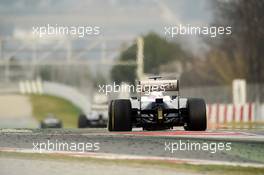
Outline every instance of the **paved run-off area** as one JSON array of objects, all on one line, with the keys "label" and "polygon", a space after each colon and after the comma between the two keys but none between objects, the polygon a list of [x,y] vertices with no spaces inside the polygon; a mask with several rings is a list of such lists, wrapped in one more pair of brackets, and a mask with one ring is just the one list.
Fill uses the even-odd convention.
[{"label": "paved run-off area", "polygon": [[4,95],[0,95],[0,128],[37,128],[38,126],[38,122],[33,118],[32,114],[32,110],[31,103],[29,97],[23,95],[15,94],[6,94]]},{"label": "paved run-off area", "polygon": [[23,174],[32,175],[48,175],[53,174],[74,175],[78,174],[101,175],[107,175],[111,174],[120,175],[135,175],[133,174],[142,175],[158,175],[162,174],[171,175],[175,174],[180,175],[199,175],[200,173],[193,171],[189,171],[182,169],[177,170],[174,168],[158,166],[157,165],[143,164],[139,162],[133,162],[135,163],[127,162],[106,161],[91,159],[82,159],[68,158],[57,156],[45,156],[33,155],[33,156],[17,154],[6,154],[0,157],[0,175],[19,175]]}]

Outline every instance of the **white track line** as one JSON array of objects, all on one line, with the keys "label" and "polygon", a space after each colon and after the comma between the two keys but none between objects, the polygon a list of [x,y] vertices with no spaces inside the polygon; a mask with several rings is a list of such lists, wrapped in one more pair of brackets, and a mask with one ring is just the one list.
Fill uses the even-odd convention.
[{"label": "white track line", "polygon": [[3,128],[5,129],[0,129],[0,133],[32,133],[32,130],[28,129],[13,129],[9,128],[11,129],[7,128]]},{"label": "white track line", "polygon": [[22,149],[14,148],[0,147],[0,151],[5,152],[29,153],[50,154],[62,155],[76,157],[84,157],[101,159],[114,160],[153,160],[169,162],[174,163],[181,164],[204,165],[221,165],[232,166],[249,167],[264,168],[264,164],[256,163],[247,163],[237,162],[219,161],[211,160],[191,159],[185,159],[170,157],[147,156],[134,155],[118,154],[107,153],[89,152],[82,152],[62,151],[41,151],[41,153],[32,149]]}]

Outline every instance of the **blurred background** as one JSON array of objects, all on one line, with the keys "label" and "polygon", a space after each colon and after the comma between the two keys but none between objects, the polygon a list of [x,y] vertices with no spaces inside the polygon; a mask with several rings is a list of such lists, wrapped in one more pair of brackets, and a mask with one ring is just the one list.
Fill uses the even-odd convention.
[{"label": "blurred background", "polygon": [[[138,0],[134,1],[122,0],[93,0],[83,1],[61,0],[0,0],[0,127],[39,127],[39,123],[50,113],[62,120],[64,127],[77,127],[78,115],[82,113],[89,115],[95,110],[106,110],[107,99],[98,93],[98,85],[117,83],[133,83],[139,78],[137,72],[140,66],[137,61],[138,53],[138,37],[143,38],[143,73],[147,75],[160,75],[176,77],[180,80],[181,95],[187,97],[204,97],[207,103],[207,114],[210,126],[215,127],[234,127],[234,123],[238,123],[240,127],[262,127],[264,118],[264,90],[263,86],[264,78],[264,28],[264,2],[255,0],[250,1],[242,0],[219,1],[203,0],[198,1],[192,0],[156,0],[150,1]],[[100,32],[99,36],[89,36],[81,38],[72,37],[68,35],[59,36],[39,37],[33,34],[33,27],[48,25],[46,24],[62,26],[100,26]],[[232,26],[232,35],[220,35],[214,38],[208,36],[190,35],[184,35],[173,38],[166,37],[164,33],[164,26],[174,26],[179,24],[197,26]],[[116,94],[107,98],[116,98]]]}]

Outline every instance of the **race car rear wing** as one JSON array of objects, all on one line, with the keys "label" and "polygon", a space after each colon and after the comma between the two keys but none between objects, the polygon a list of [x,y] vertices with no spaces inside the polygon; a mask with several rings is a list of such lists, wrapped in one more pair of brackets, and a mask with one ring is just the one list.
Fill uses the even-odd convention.
[{"label": "race car rear wing", "polygon": [[146,92],[146,91],[150,92],[157,91],[165,91],[163,92],[170,91],[179,91],[179,81],[177,80],[142,80],[144,81],[139,81],[139,85],[141,85],[142,91],[142,92]]}]

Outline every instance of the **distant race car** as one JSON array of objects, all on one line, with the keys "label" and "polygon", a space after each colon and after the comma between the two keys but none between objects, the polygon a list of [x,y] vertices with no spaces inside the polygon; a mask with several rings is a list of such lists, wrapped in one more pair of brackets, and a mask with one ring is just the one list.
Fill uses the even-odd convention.
[{"label": "distant race car", "polygon": [[57,118],[52,114],[48,114],[48,115],[45,119],[41,121],[40,127],[43,128],[62,128],[62,121]]},{"label": "distant race car", "polygon": [[91,111],[87,114],[80,114],[78,120],[78,128],[106,128],[107,126],[107,122],[108,114],[107,110],[108,106],[107,105],[108,101],[108,97],[104,94],[99,93],[95,93],[94,95],[93,93],[93,98],[91,107]]},{"label": "distant race car", "polygon": [[88,118],[85,114],[80,114],[78,121],[78,128],[105,128],[107,125],[107,111],[106,113],[96,112],[98,111],[93,111],[89,114]]},{"label": "distant race car", "polygon": [[79,115],[78,124],[78,128],[106,128],[107,126],[107,116],[108,118],[107,109],[107,105],[93,105],[92,109],[94,109],[88,115],[82,114]]},{"label": "distant race car", "polygon": [[108,112],[109,113],[108,128],[109,131],[131,131],[133,127],[141,127],[145,130],[156,130],[171,129],[175,126],[183,126],[185,130],[192,131],[203,131],[207,129],[206,109],[205,100],[198,98],[181,98],[179,91],[179,81],[174,79],[175,80],[169,80],[161,79],[161,77],[153,77],[155,78],[143,81],[139,81],[139,85],[141,86],[142,90],[137,96],[129,99],[120,99],[112,100],[109,105]]}]

